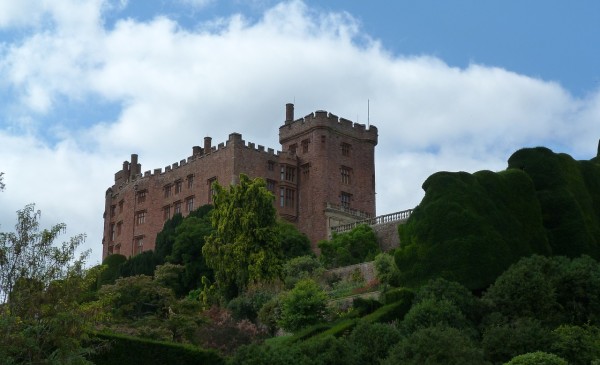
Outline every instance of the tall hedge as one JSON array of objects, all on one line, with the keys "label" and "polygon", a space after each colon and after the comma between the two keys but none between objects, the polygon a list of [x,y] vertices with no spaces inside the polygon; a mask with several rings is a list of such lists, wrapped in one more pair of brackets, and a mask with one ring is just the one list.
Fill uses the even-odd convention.
[{"label": "tall hedge", "polygon": [[472,174],[464,172],[439,172],[430,176],[424,183],[425,196],[406,224],[398,227],[402,245],[396,252],[395,259],[404,285],[416,287],[433,278],[440,277],[461,283],[471,290],[485,289],[499,275],[521,257],[536,254],[575,257],[585,254],[600,259],[600,165],[597,160],[577,161],[565,154],[557,154],[546,148],[539,147],[519,150],[509,158],[507,170],[499,172],[481,171]]},{"label": "tall hedge", "polygon": [[105,333],[94,333],[93,337],[106,341],[107,346],[104,350],[90,356],[89,360],[98,365],[116,365],[129,364],[162,365],[175,364],[180,365],[225,364],[224,360],[218,353],[213,350],[206,350],[193,346],[145,339],[122,335]]}]

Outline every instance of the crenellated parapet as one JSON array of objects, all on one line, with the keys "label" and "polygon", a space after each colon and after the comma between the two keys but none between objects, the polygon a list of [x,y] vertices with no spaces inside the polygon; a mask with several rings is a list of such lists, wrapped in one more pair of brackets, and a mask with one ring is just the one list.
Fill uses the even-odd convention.
[{"label": "crenellated parapet", "polygon": [[347,119],[339,117],[326,111],[319,110],[302,118],[294,120],[286,120],[284,125],[279,128],[279,135],[280,143],[283,144],[290,139],[295,138],[299,135],[315,129],[328,129],[355,139],[369,142],[376,146],[378,139],[378,132],[375,126],[368,127],[363,124],[353,122]]}]

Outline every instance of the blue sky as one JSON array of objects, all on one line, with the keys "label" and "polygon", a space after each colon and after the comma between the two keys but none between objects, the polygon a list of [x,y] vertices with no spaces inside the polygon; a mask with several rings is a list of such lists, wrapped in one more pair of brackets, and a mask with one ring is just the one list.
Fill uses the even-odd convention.
[{"label": "blue sky", "polygon": [[181,0],[165,1],[115,0],[0,0],[0,171],[5,172],[6,190],[0,194],[0,230],[12,229],[16,210],[35,201],[46,223],[67,222],[68,234],[87,233],[86,247],[92,248],[92,264],[100,259],[103,199],[116,171],[131,153],[139,153],[143,171],[165,166],[188,156],[193,145],[201,145],[204,136],[210,135],[216,144],[225,140],[230,132],[241,132],[245,140],[278,149],[277,129],[284,118],[284,104],[295,100],[297,117],[321,109],[366,124],[368,99],[370,103],[370,122],[379,128],[379,144],[376,149],[378,214],[413,208],[422,197],[421,183],[434,171],[502,170],[510,154],[520,147],[543,145],[583,160],[595,156],[600,130],[600,52],[597,39],[600,32],[600,3],[596,1],[559,2],[537,1],[361,1]]}]

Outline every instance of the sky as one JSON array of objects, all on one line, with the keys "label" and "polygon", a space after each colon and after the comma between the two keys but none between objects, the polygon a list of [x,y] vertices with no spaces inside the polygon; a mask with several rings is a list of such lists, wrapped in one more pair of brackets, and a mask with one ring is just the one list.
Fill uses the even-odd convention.
[{"label": "sky", "polygon": [[91,249],[90,264],[100,263],[105,191],[114,183],[114,174],[133,153],[138,153],[143,171],[164,167],[189,156],[194,145],[202,145],[204,136],[212,136],[214,145],[225,141],[231,132],[241,133],[244,140],[279,150],[278,129],[285,118],[285,103],[294,102],[297,118],[322,109],[353,121],[378,126],[379,136],[376,154],[377,214],[386,214],[415,207],[423,197],[422,182],[436,171],[504,170],[511,154],[522,147],[544,146],[582,160],[596,156],[600,134],[600,1],[453,1],[245,0],[0,0],[0,172],[4,172],[5,190],[0,193],[0,232],[13,230],[17,211],[32,202],[42,213],[42,227],[61,222],[68,224],[63,239],[85,232],[85,248]]}]

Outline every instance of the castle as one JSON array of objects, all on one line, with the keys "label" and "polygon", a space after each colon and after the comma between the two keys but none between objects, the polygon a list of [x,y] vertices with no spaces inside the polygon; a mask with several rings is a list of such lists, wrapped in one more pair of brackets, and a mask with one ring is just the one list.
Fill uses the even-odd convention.
[{"label": "castle", "polygon": [[128,257],[144,251],[154,249],[156,234],[162,230],[164,222],[179,212],[184,216],[199,206],[212,203],[212,183],[216,181],[225,186],[238,183],[241,172],[252,178],[259,177],[265,179],[267,187],[275,196],[274,204],[280,217],[296,225],[299,230],[308,236],[315,250],[317,241],[329,238],[331,228],[375,216],[375,178],[374,151],[378,140],[377,127],[350,122],[325,111],[317,111],[299,119],[294,119],[294,104],[287,104],[285,122],[278,130],[282,152],[244,141],[241,134],[231,133],[227,141],[213,146],[211,137],[205,137],[203,147],[194,146],[189,157],[166,167],[143,172],[136,154],[131,155],[131,161],[125,161],[121,170],[116,172],[114,185],[106,190],[103,235],[103,257],[118,253]]}]

